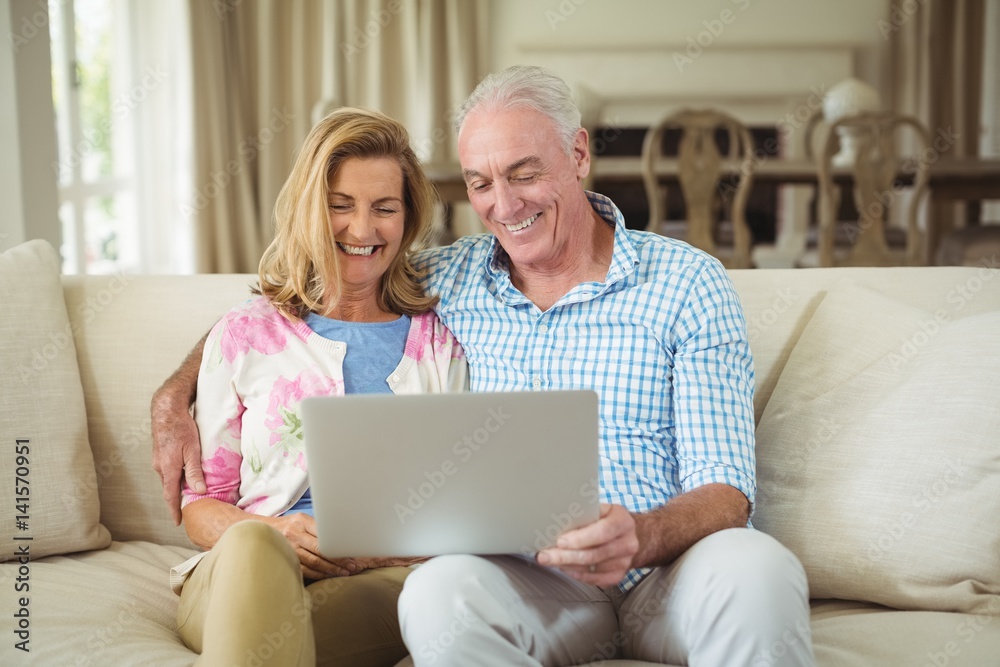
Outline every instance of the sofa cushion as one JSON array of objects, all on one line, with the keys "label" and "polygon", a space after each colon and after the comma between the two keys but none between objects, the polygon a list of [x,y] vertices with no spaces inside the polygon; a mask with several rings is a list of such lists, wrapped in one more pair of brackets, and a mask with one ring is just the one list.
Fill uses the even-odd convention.
[{"label": "sofa cushion", "polygon": [[[71,665],[82,667],[100,667],[120,665],[155,665],[159,667],[190,667],[198,657],[184,645],[176,631],[177,596],[169,589],[168,570],[197,552],[190,549],[160,546],[146,542],[113,542],[108,548],[69,556],[54,556],[31,563],[29,654],[22,654],[13,647],[12,635],[6,630],[0,654],[0,664]],[[0,581],[11,580],[15,564],[0,564]],[[16,612],[9,605],[4,607],[4,614]],[[6,583],[3,587],[6,602],[8,587]]]},{"label": "sofa cushion", "polygon": [[758,506],[753,523],[788,546],[804,563],[813,597],[867,601],[897,608],[998,614],[1000,584],[1000,412],[996,409],[1000,386],[1000,312],[960,318],[961,312],[942,310],[931,314],[856,285],[844,284],[830,290],[803,331],[779,379],[758,427]]},{"label": "sofa cushion", "polygon": [[96,485],[95,469],[88,438],[88,426],[71,325],[67,316],[60,279],[60,260],[53,247],[42,241],[31,241],[0,254],[0,370],[0,412],[3,424],[0,472],[0,541],[5,545],[0,560],[10,560],[27,551],[32,559],[54,554],[104,548],[110,543],[110,534],[99,522],[100,509],[97,495],[80,501],[66,494],[67,489]]},{"label": "sofa cushion", "polygon": [[750,269],[729,271],[745,312],[755,371],[754,406],[758,423],[795,344],[828,290],[846,279],[855,280],[858,284],[877,285],[879,291],[901,302],[930,311],[943,308],[962,316],[1000,310],[1000,270],[989,266],[1000,266],[997,257],[985,261],[978,267],[842,267],[805,269]]},{"label": "sofa cushion", "polygon": [[[816,600],[811,605],[811,624],[814,653],[819,667],[855,667],[860,665],[964,667],[981,667],[997,664],[1000,653],[1000,618],[986,614],[968,614],[926,611],[897,611],[874,605],[844,601]],[[775,644],[773,656],[779,657],[780,644]],[[760,665],[775,664],[764,659]]]},{"label": "sofa cushion", "polygon": [[146,541],[192,547],[183,527],[175,526],[163,498],[160,480],[152,467],[150,401],[155,390],[176,370],[190,350],[229,309],[247,299],[253,275],[139,276],[64,276],[63,283],[64,295],[75,337],[80,374],[87,408],[91,442],[99,489],[89,486],[71,490],[78,499],[100,494],[101,522],[117,541]]}]

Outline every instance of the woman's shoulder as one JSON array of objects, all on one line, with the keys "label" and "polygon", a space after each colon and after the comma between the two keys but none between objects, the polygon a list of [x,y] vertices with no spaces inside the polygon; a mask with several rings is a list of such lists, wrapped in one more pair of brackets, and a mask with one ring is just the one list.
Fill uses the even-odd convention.
[{"label": "woman's shoulder", "polygon": [[250,325],[276,327],[294,327],[298,320],[289,317],[282,313],[267,297],[260,295],[255,295],[244,302],[232,308],[223,316],[223,320],[227,322],[230,326],[243,327]]},{"label": "woman's shoulder", "polygon": [[266,297],[258,295],[235,307],[225,314],[220,322],[225,328],[224,340],[229,339],[234,345],[236,354],[252,350],[265,355],[275,354],[282,351],[287,347],[289,340],[305,340],[308,334],[302,329],[306,326],[298,319],[287,316],[272,304]]},{"label": "woman's shoulder", "polygon": [[411,337],[416,334],[423,340],[429,340],[431,336],[440,331],[448,331],[433,310],[428,311],[415,315],[411,316],[410,325],[410,333]]},{"label": "woman's shoulder", "polygon": [[250,297],[243,302],[233,307],[226,313],[226,317],[238,316],[245,313],[256,313],[263,314],[277,311],[269,299],[262,295],[257,294]]},{"label": "woman's shoulder", "polygon": [[407,344],[407,355],[420,357],[416,350],[424,351],[428,346],[435,354],[446,350],[452,357],[463,356],[462,349],[457,340],[452,333],[444,324],[432,309],[427,312],[412,316]]}]

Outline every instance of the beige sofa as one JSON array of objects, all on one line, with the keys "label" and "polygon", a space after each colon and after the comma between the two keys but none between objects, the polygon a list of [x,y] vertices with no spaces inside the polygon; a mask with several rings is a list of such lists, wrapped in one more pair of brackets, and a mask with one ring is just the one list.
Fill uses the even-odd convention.
[{"label": "beige sofa", "polygon": [[[759,493],[754,522],[798,552],[809,574],[813,599],[812,634],[820,666],[1000,665],[1000,274],[988,267],[739,271],[731,273],[746,310],[757,375]],[[167,569],[195,553],[181,528],[172,526],[151,461],[149,397],[218,316],[247,296],[252,275],[210,275],[187,277],[59,276],[55,252],[39,241],[0,254],[0,387],[0,541],[0,618],[0,665],[192,665],[194,658],[175,633],[175,597],[168,587]],[[784,639],[753,664],[772,665],[799,633],[791,626]],[[247,656],[248,665],[267,653],[265,637],[258,652]]]}]

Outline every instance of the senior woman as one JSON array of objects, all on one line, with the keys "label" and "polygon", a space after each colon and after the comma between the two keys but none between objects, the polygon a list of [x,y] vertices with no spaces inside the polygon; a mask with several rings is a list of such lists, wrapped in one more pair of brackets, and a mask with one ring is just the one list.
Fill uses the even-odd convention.
[{"label": "senior woman", "polygon": [[260,262],[258,295],[229,312],[208,334],[199,375],[195,415],[201,439],[206,488],[201,494],[186,486],[183,492],[183,522],[192,541],[208,551],[175,568],[172,578],[181,598],[178,611],[179,634],[205,665],[392,665],[406,655],[396,619],[396,600],[414,559],[326,559],[318,550],[299,415],[300,403],[307,396],[381,392],[410,393],[460,391],[466,386],[467,370],[461,348],[432,312],[435,300],[423,294],[409,256],[428,240],[433,191],[414,154],[403,126],[378,112],[342,108],[318,123],[309,134],[275,206],[276,235]]}]

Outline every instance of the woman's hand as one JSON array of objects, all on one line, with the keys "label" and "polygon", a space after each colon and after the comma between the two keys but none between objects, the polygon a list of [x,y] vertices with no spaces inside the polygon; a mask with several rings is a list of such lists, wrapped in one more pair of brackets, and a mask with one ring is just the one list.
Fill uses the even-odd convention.
[{"label": "woman's hand", "polygon": [[319,550],[315,519],[306,513],[293,513],[265,519],[269,524],[279,530],[292,546],[299,558],[304,577],[315,580],[333,577],[348,576],[364,569],[357,566],[353,559],[338,559],[334,561],[328,560],[321,555]]},{"label": "woman's hand", "polygon": [[334,562],[341,565],[341,567],[345,567],[349,564],[356,568],[350,573],[357,574],[365,570],[386,567],[405,567],[424,562],[430,557],[368,557],[366,558],[336,559]]},{"label": "woman's hand", "polygon": [[314,518],[306,514],[296,513],[275,517],[267,517],[248,513],[238,507],[213,498],[202,498],[191,503],[183,509],[184,525],[192,542],[206,550],[213,548],[228,528],[239,521],[254,520],[266,523],[280,532],[291,545],[299,559],[303,575],[311,579],[321,579],[330,577],[347,576],[358,570],[352,559],[342,559],[335,563],[322,557],[319,551]]}]

